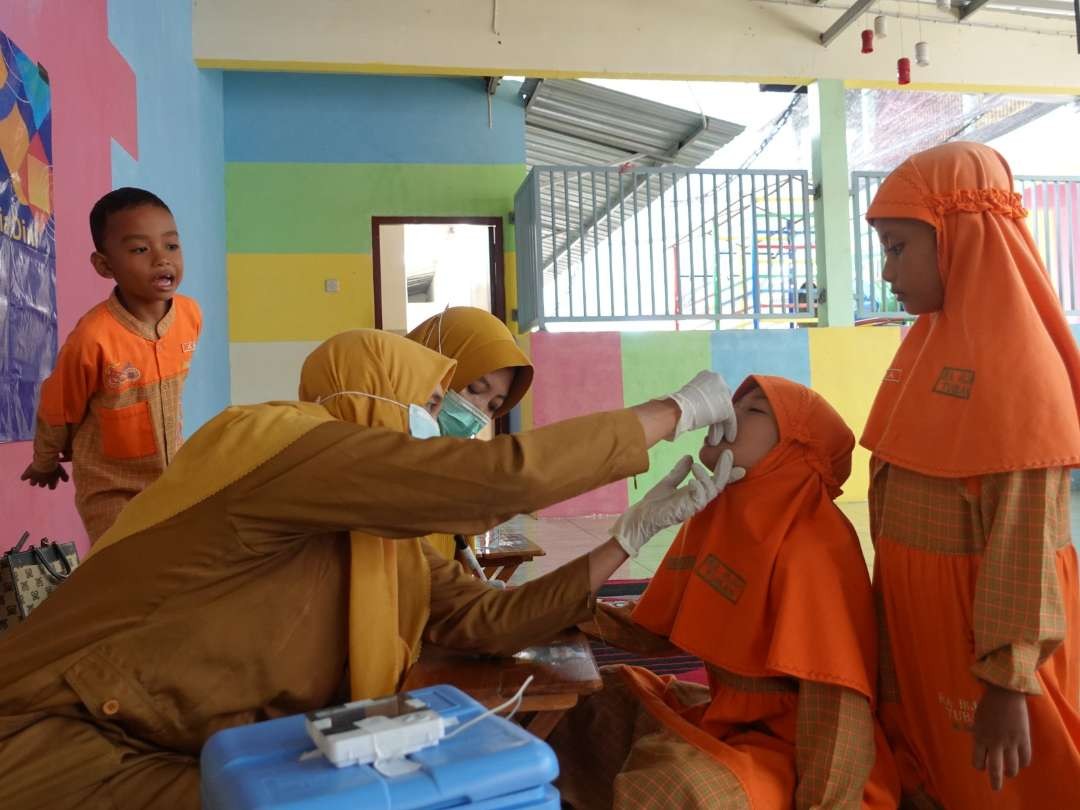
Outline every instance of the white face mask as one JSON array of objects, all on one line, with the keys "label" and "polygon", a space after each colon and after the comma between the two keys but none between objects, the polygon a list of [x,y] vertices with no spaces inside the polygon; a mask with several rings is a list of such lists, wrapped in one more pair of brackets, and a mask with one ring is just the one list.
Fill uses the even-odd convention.
[{"label": "white face mask", "polygon": [[422,439],[434,438],[441,436],[441,430],[438,422],[425,408],[412,403],[409,407],[410,434],[413,438]]},{"label": "white face mask", "polygon": [[360,391],[342,391],[318,398],[317,404],[322,404],[333,397],[342,396],[357,396],[369,398],[391,403],[408,411],[409,417],[409,431],[411,436],[418,439],[427,439],[441,436],[441,431],[437,420],[423,407],[416,404],[406,405],[395,400]]}]

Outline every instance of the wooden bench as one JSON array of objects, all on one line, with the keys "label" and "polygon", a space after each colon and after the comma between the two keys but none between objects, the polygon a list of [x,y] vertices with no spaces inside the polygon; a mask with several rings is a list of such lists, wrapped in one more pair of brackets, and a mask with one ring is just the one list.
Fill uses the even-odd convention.
[{"label": "wooden bench", "polygon": [[471,655],[425,644],[418,662],[410,671],[404,683],[405,691],[441,684],[456,686],[489,708],[502,704],[514,695],[528,676],[533,676],[516,716],[526,729],[542,739],[546,738],[569,709],[576,705],[580,697],[594,693],[602,689],[602,680],[586,637],[577,630],[567,630],[548,643],[528,648],[509,658]]}]

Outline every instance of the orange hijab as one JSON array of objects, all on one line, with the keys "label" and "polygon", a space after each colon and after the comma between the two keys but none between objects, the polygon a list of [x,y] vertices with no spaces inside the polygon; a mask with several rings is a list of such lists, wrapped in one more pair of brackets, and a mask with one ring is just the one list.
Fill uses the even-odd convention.
[{"label": "orange hijab", "polygon": [[685,523],[633,614],[634,621],[708,663],[737,674],[752,677],[787,676],[846,687],[873,699],[876,674],[876,630],[869,578],[856,533],[833,501],[850,472],[854,435],[833,408],[819,395],[794,381],[768,376],[751,376],[740,386],[736,399],[756,385],[764,391],[775,413],[780,436],[777,446],[738,483],[731,486],[706,509]]},{"label": "orange hijab", "polygon": [[902,218],[928,222],[937,231],[937,257],[945,292],[943,310],[920,316],[902,343],[880,387],[860,443],[881,459],[933,477],[965,477],[1014,470],[1080,465],[1080,353],[1030,233],[1010,169],[1000,154],[983,145],[960,142],[943,145],[911,157],[885,179],[867,213],[867,219]]}]

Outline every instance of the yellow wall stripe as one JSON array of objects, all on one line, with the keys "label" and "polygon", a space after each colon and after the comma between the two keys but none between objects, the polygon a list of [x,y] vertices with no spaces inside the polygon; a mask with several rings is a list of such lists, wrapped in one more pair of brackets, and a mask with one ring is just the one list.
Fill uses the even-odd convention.
[{"label": "yellow wall stripe", "polygon": [[[323,340],[341,331],[374,326],[372,263],[370,254],[261,254],[228,254],[227,261],[230,341],[302,341]],[[333,279],[339,283],[339,292],[325,292],[325,281]]]},{"label": "yellow wall stripe", "polygon": [[[850,327],[842,328],[809,330],[811,386],[835,407],[859,438],[882,377],[899,345],[901,332],[900,327]],[[859,446],[854,454],[852,472],[841,501],[863,501],[867,498],[869,454]]]}]

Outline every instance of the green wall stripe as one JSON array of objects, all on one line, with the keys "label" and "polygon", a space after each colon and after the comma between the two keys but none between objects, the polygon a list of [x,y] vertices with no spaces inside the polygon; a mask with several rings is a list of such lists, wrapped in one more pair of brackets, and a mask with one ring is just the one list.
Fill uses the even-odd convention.
[{"label": "green wall stripe", "polygon": [[[504,216],[513,208],[513,196],[528,172],[524,165],[371,164],[231,163],[226,164],[227,248],[232,253],[342,253],[371,251],[371,216]],[[513,227],[507,223],[504,232],[505,250],[514,251]]]},{"label": "green wall stripe", "polygon": [[[633,405],[671,393],[687,382],[701,370],[710,368],[710,331],[670,333],[624,333],[621,340],[624,402]],[[650,450],[650,470],[636,477],[636,487],[631,483],[629,497],[631,503],[636,503],[666,474],[680,457],[687,454],[696,456],[705,436],[704,430],[682,436],[673,443],[665,441],[659,443]]]}]

